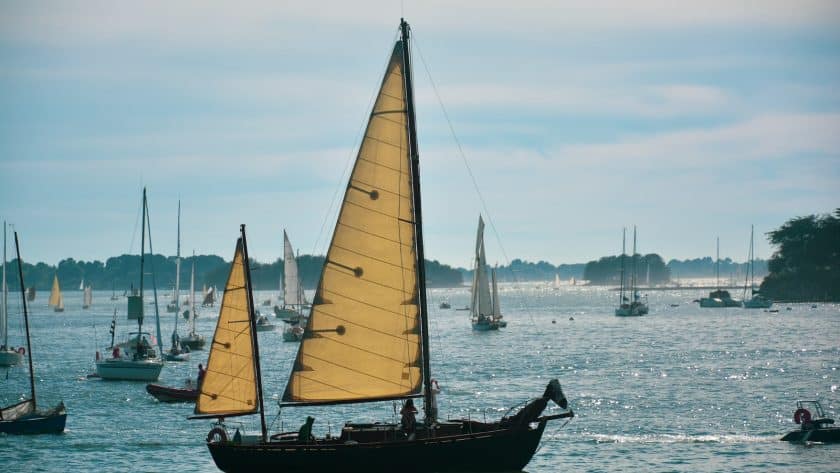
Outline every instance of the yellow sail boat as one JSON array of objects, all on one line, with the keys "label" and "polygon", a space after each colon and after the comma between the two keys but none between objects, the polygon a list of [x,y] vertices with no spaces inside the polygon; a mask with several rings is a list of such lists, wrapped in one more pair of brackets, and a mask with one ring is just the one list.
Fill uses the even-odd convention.
[{"label": "yellow sail boat", "polygon": [[[224,472],[280,471],[284,472],[505,471],[522,469],[535,453],[548,420],[573,417],[571,410],[552,415],[542,415],[550,399],[565,409],[568,405],[557,380],[550,381],[543,395],[519,406],[497,421],[482,422],[466,419],[439,421],[431,377],[418,154],[411,77],[408,23],[403,22],[353,168],[302,339],[280,406],[284,408],[393,400],[403,402],[403,420],[398,424],[345,423],[339,434],[318,438],[312,435],[313,417],[298,430],[269,435],[266,425],[259,352],[244,225],[236,249],[194,417],[219,419],[206,438],[215,463]],[[230,432],[224,418],[259,413],[262,427],[259,435]],[[413,400],[422,397],[425,420],[415,422]]]},{"label": "yellow sail boat", "polygon": [[54,275],[54,279],[50,296],[48,302],[49,306],[53,307],[55,312],[64,312],[64,305],[63,296],[60,288],[59,281],[57,275]]}]

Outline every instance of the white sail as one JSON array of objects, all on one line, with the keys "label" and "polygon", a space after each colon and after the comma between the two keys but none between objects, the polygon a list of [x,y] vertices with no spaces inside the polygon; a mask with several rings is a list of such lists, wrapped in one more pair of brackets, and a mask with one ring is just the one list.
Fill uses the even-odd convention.
[{"label": "white sail", "polygon": [[84,290],[84,295],[83,306],[86,307],[90,307],[92,304],[92,287],[90,286],[86,286]]},{"label": "white sail", "polygon": [[479,220],[476,241],[475,260],[475,264],[471,310],[471,316],[486,315],[490,315],[492,310],[489,282],[486,271],[486,261],[483,236],[484,228],[483,218],[479,215]]},{"label": "white sail", "polygon": [[79,290],[82,291],[86,288],[85,287],[84,278],[82,278],[80,283]]},{"label": "white sail", "polygon": [[292,246],[285,230],[284,231],[284,277],[283,292],[285,305],[300,305],[308,303],[305,298],[300,280],[298,266]]},{"label": "white sail", "polygon": [[555,274],[554,284],[553,285],[554,289],[560,289],[561,284],[561,280],[560,279],[559,274]]}]

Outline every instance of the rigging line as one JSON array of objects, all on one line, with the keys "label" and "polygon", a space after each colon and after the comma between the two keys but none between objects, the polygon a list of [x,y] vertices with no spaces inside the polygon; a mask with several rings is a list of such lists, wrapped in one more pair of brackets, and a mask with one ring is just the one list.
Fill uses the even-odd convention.
[{"label": "rigging line", "polygon": [[[431,73],[429,66],[421,52],[416,33],[414,34],[414,44],[423,65],[436,98],[440,106],[447,123],[448,127],[457,147],[459,155],[466,168],[483,210],[486,216],[498,244],[506,265],[509,269],[515,282],[518,286],[520,282],[516,273],[510,266],[510,261],[505,250],[493,219],[489,211],[482,193],[478,185],[477,180],[470,166],[460,141],[458,138]],[[532,313],[528,311],[529,318],[534,328],[538,327]],[[520,308],[524,309],[524,301],[520,298]]]},{"label": "rigging line", "polygon": [[[362,136],[367,127],[373,102],[378,95],[381,84],[378,84],[374,89],[369,99],[364,116],[356,133],[354,140],[354,145],[350,150],[346,159],[344,168],[337,183],[329,205],[324,214],[322,224],[317,237],[313,245],[311,254],[315,255],[321,242],[328,222],[333,220],[337,220],[337,216],[333,219],[333,208],[336,202],[340,190],[348,186],[341,186],[345,181],[345,177],[348,173],[357,151],[360,147],[362,140]],[[385,65],[382,69],[383,73],[378,76],[383,77],[390,63],[391,54],[388,53]],[[399,31],[398,30],[390,44],[394,44]],[[392,51],[394,46],[390,46],[387,50]],[[335,212],[340,212],[340,207]]]},{"label": "rigging line", "polygon": [[137,207],[137,212],[135,216],[134,223],[134,228],[132,234],[131,242],[128,250],[126,254],[132,254],[133,246],[136,240],[138,222],[140,219],[140,214],[142,205],[141,203],[141,207]]}]

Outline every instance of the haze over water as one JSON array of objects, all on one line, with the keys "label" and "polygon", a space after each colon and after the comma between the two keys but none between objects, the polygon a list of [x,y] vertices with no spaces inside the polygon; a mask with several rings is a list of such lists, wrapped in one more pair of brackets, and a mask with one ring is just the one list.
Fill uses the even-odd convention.
[{"label": "haze over water", "polygon": [[[541,394],[549,378],[558,377],[577,416],[561,430],[559,421],[550,423],[540,450],[526,468],[526,472],[643,470],[648,471],[836,471],[837,446],[803,446],[777,441],[785,432],[794,428],[792,417],[796,399],[820,399],[831,417],[838,418],[840,351],[837,320],[840,310],[838,304],[778,304],[779,313],[739,309],[701,309],[689,302],[703,294],[695,291],[649,293],[651,314],[638,318],[619,318],[612,315],[618,294],[601,287],[563,287],[559,292],[524,284],[520,290],[503,284],[500,303],[510,326],[498,332],[472,332],[465,312],[453,310],[468,304],[468,289],[430,290],[432,370],[441,387],[440,407],[444,417],[497,418],[519,402]],[[56,314],[46,307],[46,295],[41,292],[32,307],[31,319],[39,402],[46,407],[63,399],[68,409],[67,431],[64,435],[28,437],[0,436],[2,461],[20,471],[215,471],[215,467],[203,442],[211,422],[186,420],[193,406],[160,404],[144,392],[144,383],[86,380],[85,375],[93,371],[94,348],[107,346],[107,329],[115,304],[118,309],[117,340],[137,325],[125,320],[125,300],[110,302],[110,291],[96,291],[92,310],[81,311],[81,291],[65,291],[66,313]],[[288,409],[275,421],[276,399],[282,393],[298,344],[282,342],[280,331],[259,334],[268,418],[274,429],[296,430],[308,414],[316,416],[315,433],[338,432],[344,421],[393,421],[391,403]],[[29,391],[26,367],[11,368],[0,392],[0,404],[10,404]],[[160,383],[178,386],[206,359],[207,352],[197,351],[189,363],[166,363]],[[19,298],[11,297],[11,342],[21,343]],[[211,337],[216,321],[215,310],[205,309],[198,320],[199,332]],[[250,434],[258,431],[258,417],[237,418]],[[167,313],[161,320],[165,340],[172,331],[173,316]],[[437,303],[446,297],[454,309],[439,311]],[[277,294],[262,291],[255,295],[256,302]],[[152,316],[143,329],[154,330]]]}]

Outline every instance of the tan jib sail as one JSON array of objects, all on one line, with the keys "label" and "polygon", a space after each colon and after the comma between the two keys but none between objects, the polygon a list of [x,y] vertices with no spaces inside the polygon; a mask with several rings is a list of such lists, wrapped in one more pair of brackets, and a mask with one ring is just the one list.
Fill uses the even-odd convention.
[{"label": "tan jib sail", "polygon": [[219,316],[210,351],[207,370],[200,388],[200,392],[195,409],[195,414],[210,415],[237,415],[257,412],[258,408],[256,379],[248,294],[246,284],[242,240],[239,238],[225,289]]},{"label": "tan jib sail", "polygon": [[55,275],[50,296],[48,302],[49,306],[55,307],[59,306],[63,306],[62,296],[57,275]]},{"label": "tan jib sail", "polygon": [[287,402],[331,403],[396,398],[420,393],[422,378],[421,348],[415,231],[403,69],[402,44],[398,42],[392,55],[369,121],[348,185],[303,339],[283,398]]}]

